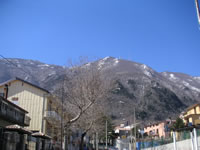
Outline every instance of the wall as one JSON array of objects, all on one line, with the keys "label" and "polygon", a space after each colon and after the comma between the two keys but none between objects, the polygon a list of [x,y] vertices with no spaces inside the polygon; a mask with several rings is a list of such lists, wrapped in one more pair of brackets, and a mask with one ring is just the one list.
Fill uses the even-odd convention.
[{"label": "wall", "polygon": [[116,142],[116,146],[118,149],[119,150],[129,150],[129,140],[127,139],[117,139]]},{"label": "wall", "polygon": [[[191,141],[191,139],[187,139],[189,140],[180,141],[176,143],[177,147],[177,149],[175,150],[192,150]],[[174,147],[173,143],[168,144],[164,145],[151,148],[141,149],[144,150],[174,150]],[[200,137],[198,137],[198,143],[200,144]],[[199,146],[200,149],[200,145]]]},{"label": "wall", "polygon": [[[31,119],[30,125],[28,128],[28,129],[33,130],[37,130],[41,131],[42,119],[43,101],[43,97],[46,92],[43,91],[28,84],[24,83],[21,81],[16,80],[16,81],[11,82],[11,83],[9,86],[8,96],[8,100],[12,101],[12,99],[17,97],[19,101],[15,101],[15,104],[17,104],[21,107],[29,112],[28,115]],[[3,92],[3,88],[5,87],[0,87],[0,92]]]},{"label": "wall", "polygon": [[[47,92],[23,82],[18,80],[14,80],[16,81],[12,81],[8,87],[9,88],[8,95],[8,100],[12,101],[13,102],[29,112],[28,115],[31,119],[29,128],[28,126],[27,128],[31,130],[36,130],[44,133],[52,137],[58,136],[57,139],[60,140],[60,129],[60,122],[57,120],[55,120],[59,118],[54,118],[57,116],[49,116],[53,118],[50,118],[51,122],[45,118],[47,115],[47,111],[49,111],[50,103],[51,100],[51,111],[54,111],[61,115],[61,109],[58,107],[61,107],[59,100],[56,101],[54,97],[47,96]],[[4,86],[0,86],[0,93],[5,91],[4,90]],[[14,98],[18,98],[18,101],[13,101],[12,99]],[[43,122],[43,131],[42,128],[42,120]]]},{"label": "wall", "polygon": [[149,136],[150,132],[151,131],[155,130],[156,135],[157,133],[157,129],[158,131],[159,137],[163,137],[161,136],[165,137],[164,126],[164,122],[161,122],[161,123],[149,126],[145,128],[144,127],[144,132],[147,132]]}]

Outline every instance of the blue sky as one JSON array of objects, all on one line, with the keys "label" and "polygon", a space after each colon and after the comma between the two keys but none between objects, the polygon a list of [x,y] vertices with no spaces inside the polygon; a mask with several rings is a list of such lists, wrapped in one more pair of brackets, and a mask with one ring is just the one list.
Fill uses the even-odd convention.
[{"label": "blue sky", "polygon": [[146,64],[159,72],[166,71],[181,72],[196,76],[200,76],[200,32],[198,24],[194,0],[0,0],[0,54],[9,58],[21,58],[37,60],[50,64],[65,65],[68,59],[76,60],[80,56],[87,56],[90,58],[100,58],[110,56],[131,60]]}]

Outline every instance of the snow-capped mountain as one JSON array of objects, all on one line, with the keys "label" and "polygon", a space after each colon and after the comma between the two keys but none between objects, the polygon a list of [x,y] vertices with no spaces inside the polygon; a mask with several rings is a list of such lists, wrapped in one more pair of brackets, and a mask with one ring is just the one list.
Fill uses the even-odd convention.
[{"label": "snow-capped mountain", "polygon": [[64,68],[61,66],[51,65],[32,60],[16,59],[10,59],[4,60],[6,59],[0,59],[0,66],[1,70],[0,75],[0,82],[3,82],[10,79],[14,77],[19,77],[25,80],[41,86],[45,86],[47,80],[52,80],[58,77],[62,74],[63,74]]},{"label": "snow-capped mountain", "polygon": [[[138,118],[143,119],[156,120],[160,120],[168,116],[173,116],[184,110],[188,106],[199,101],[200,101],[200,88],[199,77],[193,77],[182,73],[171,73],[165,72],[161,73],[157,72],[147,65],[125,60],[109,57],[104,58],[94,63],[98,66],[100,66],[101,71],[103,71],[105,75],[113,77],[118,79],[119,86],[115,95],[113,99],[119,103],[115,104],[111,101],[114,108],[121,109],[122,105],[118,105],[123,98],[123,102],[128,105],[123,105],[124,109],[128,111],[124,114],[127,116],[133,114],[133,109],[130,109],[130,106],[138,108]],[[113,113],[115,118],[116,113]]]},{"label": "snow-capped mountain", "polygon": [[185,90],[186,88],[193,89],[191,90],[195,93],[199,93],[200,91],[200,78],[198,77],[193,77],[185,74],[179,73],[165,72],[160,73],[178,86],[176,87],[178,87],[183,90]]},{"label": "snow-capped mountain", "polygon": [[[200,77],[194,77],[183,73],[163,72],[161,73],[157,72],[147,65],[131,61],[116,58],[112,57],[105,57],[105,58],[92,62],[86,64],[81,67],[96,67],[102,72],[104,76],[112,78],[116,80],[117,87],[111,95],[108,103],[109,103],[107,110],[108,114],[114,119],[127,120],[128,118],[130,119],[133,113],[133,108],[136,108],[136,113],[139,120],[161,120],[166,118],[170,116],[175,116],[185,109],[188,106],[195,103],[200,101]],[[0,58],[0,66],[1,70],[0,75],[0,82],[2,82],[16,76],[45,88],[52,91],[59,85],[62,78],[67,68],[60,66],[45,64],[38,61],[19,59],[9,59],[10,63]]]},{"label": "snow-capped mountain", "polygon": [[180,93],[178,94],[184,93],[184,95],[188,95],[187,96],[192,98],[193,99],[200,100],[200,82],[199,77],[195,77],[191,76],[181,73],[165,72],[160,73],[166,78],[172,82],[173,84],[173,88],[170,89],[176,93]]}]

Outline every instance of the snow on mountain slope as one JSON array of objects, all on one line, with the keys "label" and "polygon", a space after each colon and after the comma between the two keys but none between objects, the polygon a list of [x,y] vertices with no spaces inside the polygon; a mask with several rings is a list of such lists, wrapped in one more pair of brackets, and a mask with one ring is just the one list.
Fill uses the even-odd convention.
[{"label": "snow on mountain slope", "polygon": [[[161,73],[157,72],[150,67],[144,64],[122,59],[111,57],[107,57],[93,62],[89,62],[81,67],[96,67],[101,71],[103,76],[109,77],[116,80],[117,87],[110,98],[109,105],[107,105],[108,111],[113,118],[119,118],[119,113],[123,112],[127,117],[132,115],[133,107],[137,107],[137,113],[138,119],[153,120],[160,120],[165,117],[172,116],[177,114],[188,106],[192,104],[200,101],[200,77],[193,77],[186,74],[181,73],[169,72],[163,72]],[[0,66],[1,70],[0,75],[0,82],[2,82],[16,76],[33,83],[38,85],[51,91],[54,91],[61,84],[63,76],[66,70],[66,67],[47,64],[38,61],[19,59],[9,59],[13,64],[7,62],[7,61],[0,59]],[[23,69],[25,72],[21,71],[19,68]],[[124,103],[119,104],[120,101],[123,101]]]},{"label": "snow on mountain slope", "polygon": [[164,76],[168,79],[177,85],[180,89],[184,89],[187,88],[191,89],[193,93],[199,94],[200,92],[200,84],[198,83],[197,83],[199,79],[198,77],[194,77],[184,74],[180,73],[164,72],[160,74],[164,75]]}]

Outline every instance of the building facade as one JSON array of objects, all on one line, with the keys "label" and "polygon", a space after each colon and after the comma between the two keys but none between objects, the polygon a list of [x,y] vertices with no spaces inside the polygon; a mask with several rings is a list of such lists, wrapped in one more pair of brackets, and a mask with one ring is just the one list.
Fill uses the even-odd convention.
[{"label": "building facade", "polygon": [[27,140],[27,136],[30,132],[22,132],[19,134],[16,130],[9,132],[11,131],[7,131],[7,127],[10,126],[20,126],[23,131],[24,128],[22,127],[29,126],[30,122],[30,117],[27,116],[27,111],[17,105],[14,104],[8,100],[7,99],[7,89],[9,88],[5,87],[7,88],[3,91],[5,92],[4,97],[0,96],[0,149],[5,150],[3,149],[10,150],[18,150],[16,149],[25,150],[26,145],[28,147]]},{"label": "building facade", "polygon": [[0,96],[0,127],[4,128],[5,127],[9,125],[17,124],[23,126],[29,126],[30,122],[30,118],[27,115],[28,112],[20,107],[12,103],[6,99],[4,97]]},{"label": "building facade", "polygon": [[21,107],[29,112],[29,114],[28,114],[31,119],[30,125],[28,129],[34,132],[40,132],[51,137],[54,141],[55,143],[59,143],[60,139],[60,135],[61,131],[60,132],[61,122],[61,115],[60,117],[61,111],[61,107],[60,103],[58,99],[52,95],[47,90],[30,83],[19,78],[15,78],[13,79],[8,81],[4,83],[0,84],[0,93],[1,95],[5,94],[5,86],[9,87],[8,88],[7,99],[11,102]]},{"label": "building facade", "polygon": [[174,121],[173,121],[169,119],[166,120],[161,122],[150,124],[144,127],[144,133],[146,133],[149,135],[147,136],[157,137],[159,138],[164,137],[162,138],[170,136],[170,127]]},{"label": "building facade", "polygon": [[131,126],[125,126],[124,124],[120,124],[122,125],[115,127],[115,133],[119,134],[119,137],[123,139],[128,138],[126,137],[130,136],[131,132]]},{"label": "building facade", "polygon": [[193,105],[189,107],[188,107],[183,115],[183,120],[186,125],[199,125],[200,123],[200,103],[198,103]]}]

